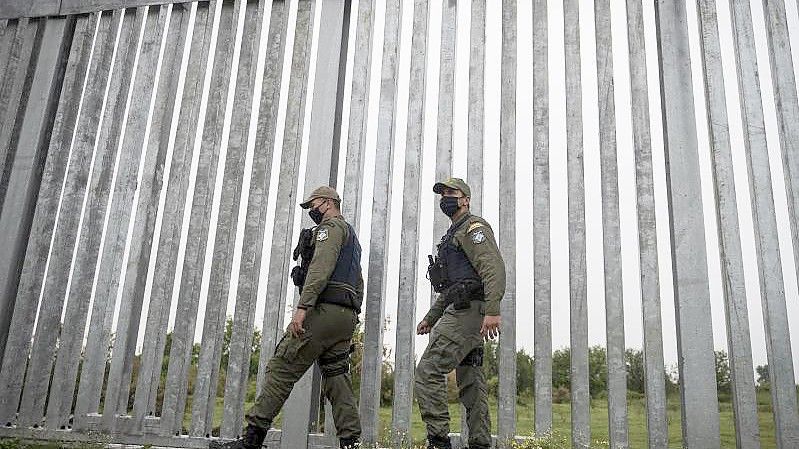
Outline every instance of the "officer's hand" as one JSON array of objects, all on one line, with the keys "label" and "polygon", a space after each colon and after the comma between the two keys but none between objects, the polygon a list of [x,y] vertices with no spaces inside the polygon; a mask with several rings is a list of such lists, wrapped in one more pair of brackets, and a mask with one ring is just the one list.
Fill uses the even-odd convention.
[{"label": "officer's hand", "polygon": [[299,337],[306,332],[303,327],[303,323],[306,315],[306,309],[297,309],[294,314],[290,323],[289,322],[288,331],[295,337]]},{"label": "officer's hand", "polygon": [[428,320],[423,319],[417,326],[417,334],[419,335],[423,335],[428,334],[431,330],[432,326],[426,321]]},{"label": "officer's hand", "polygon": [[494,339],[499,335],[500,331],[501,317],[497,315],[498,316],[490,316],[488,315],[484,317],[482,326],[480,332],[482,336],[486,339]]}]

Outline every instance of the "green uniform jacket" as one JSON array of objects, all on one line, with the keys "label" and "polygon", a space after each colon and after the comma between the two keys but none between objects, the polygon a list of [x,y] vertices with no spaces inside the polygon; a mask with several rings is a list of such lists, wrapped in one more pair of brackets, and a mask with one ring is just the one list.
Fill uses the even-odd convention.
[{"label": "green uniform jacket", "polygon": [[[325,218],[316,228],[314,234],[314,242],[315,248],[313,257],[309,266],[298,307],[306,309],[315,306],[319,296],[329,284],[329,280],[335,269],[341,248],[349,237],[349,227],[346,221],[340,216]],[[362,302],[364,289],[362,277],[359,272],[358,285],[350,286],[343,284],[337,286],[351,289],[354,287],[354,292],[359,301]]]},{"label": "green uniform jacket", "polygon": [[[505,266],[491,227],[483,218],[471,214],[456,231],[452,242],[463,250],[472,265],[480,277],[483,283],[486,306],[486,315],[495,316],[500,315],[500,302],[505,293],[506,279]],[[442,315],[446,306],[444,299],[440,295],[424,319],[432,326]]]}]

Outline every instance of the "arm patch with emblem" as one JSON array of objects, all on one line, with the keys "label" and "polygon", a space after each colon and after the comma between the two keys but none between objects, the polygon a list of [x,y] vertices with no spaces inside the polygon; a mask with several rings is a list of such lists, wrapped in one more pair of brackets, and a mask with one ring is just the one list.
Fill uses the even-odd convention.
[{"label": "arm patch with emblem", "polygon": [[327,228],[323,228],[318,231],[316,238],[317,241],[321,242],[327,240],[329,236],[329,233]]},{"label": "arm patch with emblem", "polygon": [[479,244],[483,243],[486,239],[486,237],[483,231],[482,230],[478,230],[471,234],[470,237],[473,243],[475,244]]}]

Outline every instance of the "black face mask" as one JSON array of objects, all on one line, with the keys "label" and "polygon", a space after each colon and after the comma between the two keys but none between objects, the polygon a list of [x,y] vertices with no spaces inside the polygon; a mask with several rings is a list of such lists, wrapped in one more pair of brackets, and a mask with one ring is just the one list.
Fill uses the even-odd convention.
[{"label": "black face mask", "polygon": [[459,197],[451,197],[443,196],[440,201],[440,208],[444,214],[450,217],[456,214],[460,207],[458,203]]},{"label": "black face mask", "polygon": [[310,217],[314,222],[317,225],[321,223],[324,217],[324,214],[317,208],[311,208],[308,213]]}]

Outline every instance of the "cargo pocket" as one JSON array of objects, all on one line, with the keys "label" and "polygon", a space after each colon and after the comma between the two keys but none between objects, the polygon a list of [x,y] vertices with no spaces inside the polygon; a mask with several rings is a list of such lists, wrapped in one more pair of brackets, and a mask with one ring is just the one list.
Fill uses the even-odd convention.
[{"label": "cargo pocket", "polygon": [[315,358],[315,354],[313,354],[312,341],[311,337],[307,331],[303,336],[297,338],[290,335],[285,335],[275,352],[275,356],[283,359],[291,363],[304,363],[308,364],[312,363]]},{"label": "cargo pocket", "polygon": [[281,338],[277,344],[275,348],[274,355],[274,357],[281,357],[285,355],[286,349],[286,341],[289,336],[288,332],[286,332]]}]

